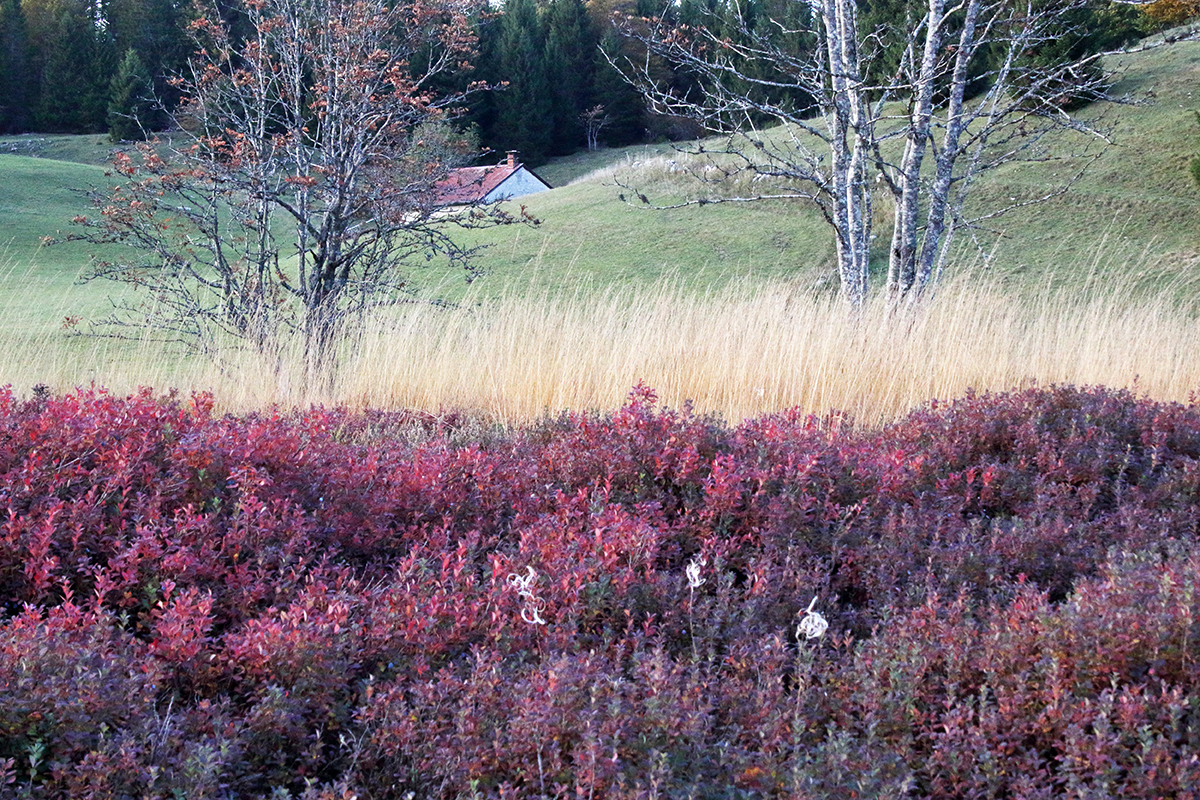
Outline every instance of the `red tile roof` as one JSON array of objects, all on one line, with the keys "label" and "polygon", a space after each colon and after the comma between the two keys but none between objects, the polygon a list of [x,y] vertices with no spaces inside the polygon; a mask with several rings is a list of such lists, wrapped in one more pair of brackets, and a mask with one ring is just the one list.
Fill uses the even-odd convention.
[{"label": "red tile roof", "polygon": [[503,163],[499,165],[487,167],[469,167],[453,170],[448,177],[436,185],[439,205],[453,205],[474,203],[480,200],[521,168],[519,164]]}]

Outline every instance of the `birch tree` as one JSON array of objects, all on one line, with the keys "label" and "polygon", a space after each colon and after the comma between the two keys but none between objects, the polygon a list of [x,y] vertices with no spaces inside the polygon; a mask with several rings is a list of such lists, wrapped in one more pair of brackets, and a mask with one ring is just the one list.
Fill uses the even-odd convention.
[{"label": "birch tree", "polygon": [[[1015,160],[1050,160],[1044,137],[1056,130],[1075,136],[1077,165],[1095,157],[1108,138],[1103,130],[1073,114],[1069,109],[1106,97],[1110,80],[1094,51],[1074,58],[1038,58],[1039,53],[1082,31],[1063,22],[1094,0],[917,0],[905,6],[904,17],[867,31],[860,30],[860,10],[855,0],[791,0],[750,13],[741,0],[733,0],[720,25],[682,25],[669,16],[625,19],[624,32],[646,44],[647,51],[695,75],[704,93],[680,94],[656,81],[648,62],[619,64],[659,112],[689,115],[726,134],[721,145],[697,144],[695,152],[708,158],[703,177],[711,183],[714,167],[722,178],[752,177],[730,185],[751,186],[753,191],[702,197],[687,204],[792,198],[814,203],[834,231],[840,284],[849,303],[859,305],[867,298],[874,203],[878,195],[889,197],[894,210],[887,269],[887,288],[897,298],[921,292],[942,269],[957,234],[974,232],[1014,206],[1043,200],[1066,189],[1070,180],[1040,196],[969,214],[966,203],[974,182],[982,173]],[[894,68],[880,70],[887,41],[900,52],[889,51]],[[767,136],[765,127],[784,127]]]},{"label": "birch tree", "polygon": [[97,243],[127,245],[126,256],[96,263],[88,277],[119,281],[146,290],[119,304],[108,331],[148,327],[162,337],[207,352],[234,338],[265,350],[293,333],[301,338],[313,377],[327,375],[339,342],[367,313],[405,298],[412,265],[438,256],[474,275],[473,250],[458,245],[453,228],[510,222],[513,218],[494,205],[447,216],[439,206],[437,186],[451,168],[473,157],[447,124],[463,101],[463,93],[437,95],[432,87],[440,75],[466,68],[475,42],[469,23],[473,0],[244,0],[248,37],[233,36],[216,8],[203,9],[191,29],[197,47],[188,78],[179,82],[185,98],[176,116],[183,142],[146,144],[138,157],[118,156],[116,186],[93,193],[96,215],[77,219],[85,232],[74,237]]}]

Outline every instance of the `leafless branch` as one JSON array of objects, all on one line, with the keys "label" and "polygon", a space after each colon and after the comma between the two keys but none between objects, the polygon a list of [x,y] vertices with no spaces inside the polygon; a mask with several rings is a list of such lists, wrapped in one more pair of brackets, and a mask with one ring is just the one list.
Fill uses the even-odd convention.
[{"label": "leafless branch", "polygon": [[[1076,33],[1065,20],[1088,0],[917,0],[908,17],[872,30],[859,30],[859,5],[852,0],[807,0],[808,14],[792,20],[773,19],[751,26],[735,2],[702,25],[681,25],[668,12],[656,19],[624,18],[624,32],[642,45],[643,61],[611,59],[658,110],[691,116],[712,130],[728,132],[721,145],[705,144],[695,150],[717,160],[730,177],[751,173],[763,190],[712,192],[685,200],[641,205],[663,207],[772,199],[801,199],[813,202],[833,228],[838,244],[838,267],[844,293],[853,305],[864,299],[870,256],[872,205],[878,194],[891,198],[894,208],[888,275],[889,289],[898,295],[920,290],[941,270],[956,228],[970,228],[1027,203],[987,209],[974,220],[963,216],[969,190],[978,177],[1007,163],[1047,159],[1050,134],[1074,136],[1079,141],[1077,173],[1037,200],[1045,201],[1069,189],[1098,152],[1087,143],[1112,143],[1103,125],[1083,119],[1070,110],[1078,105],[1107,100],[1112,77],[1101,68],[1101,53],[1070,59],[1037,61],[1039,50]],[[696,80],[700,90],[682,91],[663,82],[653,59],[669,62]],[[885,69],[883,57],[898,35],[896,64]],[[626,182],[621,187],[637,198],[641,193]]]}]

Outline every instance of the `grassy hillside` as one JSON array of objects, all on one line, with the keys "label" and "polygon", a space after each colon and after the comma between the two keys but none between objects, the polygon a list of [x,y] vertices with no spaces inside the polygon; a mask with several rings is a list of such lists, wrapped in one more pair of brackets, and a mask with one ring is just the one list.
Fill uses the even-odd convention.
[{"label": "grassy hillside", "polygon": [[[978,265],[986,251],[991,271],[1014,290],[1039,292],[1048,283],[1075,287],[1097,274],[1139,277],[1146,286],[1182,285],[1190,292],[1200,277],[1200,194],[1186,170],[1190,158],[1200,151],[1200,128],[1193,113],[1200,105],[1193,92],[1200,83],[1200,42],[1188,41],[1128,54],[1111,62],[1120,77],[1112,92],[1124,102],[1087,112],[1111,135],[1112,143],[1065,196],[1007,214],[972,241],[961,235],[957,266]],[[672,153],[664,146],[622,152],[609,170],[597,172],[599,154],[586,154],[539,169],[553,181],[572,180],[567,188],[525,200],[532,211],[546,219],[541,238],[505,231],[497,234],[510,249],[500,248],[488,258],[498,274],[507,275],[524,264],[537,265],[546,280],[545,252],[570,253],[576,269],[605,271],[604,265],[641,264],[641,275],[657,274],[658,263],[673,257],[689,258],[678,267],[705,280],[713,273],[791,276],[803,285],[830,277],[832,238],[815,213],[793,205],[728,208],[723,206],[657,213],[620,203],[613,177],[650,189],[664,188],[650,172]],[[1044,195],[1074,174],[1080,163],[1064,159],[1071,150],[1061,141],[1052,148],[1045,163],[1012,164],[979,180],[973,196],[974,207],[982,210]],[[624,231],[624,237],[590,236],[592,220]],[[580,221],[568,197],[596,196],[586,207],[587,223]],[[623,257],[626,249],[652,258]],[[885,223],[878,232],[884,240],[890,231]],[[675,252],[661,250],[667,237]]]},{"label": "grassy hillside", "polygon": [[32,157],[0,154],[0,327],[0,331],[28,331],[33,323],[59,320],[67,314],[88,316],[99,312],[107,303],[105,295],[94,288],[77,286],[76,279],[89,257],[89,251],[81,245],[69,244],[47,248],[42,246],[43,237],[58,235],[68,229],[70,218],[87,207],[78,189],[104,181],[103,167]]},{"label": "grassy hillside", "polygon": [[[674,155],[668,145],[579,154],[554,161],[537,170],[558,189],[521,200],[543,222],[538,229],[510,228],[489,232],[479,240],[493,245],[482,260],[489,273],[484,292],[524,291],[529,285],[574,289],[592,282],[605,286],[650,283],[667,273],[708,288],[735,277],[792,278],[806,286],[830,277],[833,238],[813,210],[790,204],[695,208],[660,213],[622,202],[612,177],[650,188],[656,187],[655,164]],[[1129,102],[1102,110],[1115,142],[1067,196],[1034,208],[1014,212],[996,222],[996,235],[983,233],[978,241],[993,255],[992,268],[1021,286],[1041,286],[1048,273],[1065,282],[1099,264],[1102,270],[1131,268],[1190,280],[1198,271],[1197,242],[1200,238],[1200,194],[1185,171],[1187,162],[1200,148],[1200,129],[1191,113],[1200,103],[1191,93],[1200,82],[1200,42],[1183,42],[1122,57],[1113,64],[1123,75],[1113,92]],[[76,273],[85,254],[72,247],[35,252],[39,238],[60,228],[84,206],[71,189],[104,181],[96,166],[110,155],[113,147],[102,137],[26,136],[0,138],[0,156],[0,240],[9,242],[8,256],[20,267],[31,264],[61,273]],[[1071,172],[1072,164],[1013,164],[979,182],[974,199],[980,207],[1038,195]],[[961,263],[977,261],[978,251],[963,236]],[[418,273],[421,281],[442,285],[447,275]]]},{"label": "grassy hillside", "polygon": [[0,154],[0,242],[9,258],[23,264],[36,263],[54,273],[69,272],[74,276],[87,256],[86,251],[70,247],[50,252],[40,252],[43,237],[52,236],[68,228],[71,217],[86,207],[86,202],[77,190],[104,181],[103,167],[53,160]]},{"label": "grassy hillside", "polygon": [[[478,409],[509,422],[535,417],[546,409],[613,407],[637,381],[645,380],[675,406],[687,399],[733,420],[792,405],[809,410],[846,409],[865,421],[891,420],[933,397],[951,398],[969,389],[1004,389],[1031,381],[1129,386],[1164,399],[1188,399],[1200,385],[1194,372],[1195,301],[1200,295],[1200,196],[1185,168],[1200,144],[1191,86],[1199,85],[1200,43],[1187,42],[1124,56],[1125,75],[1115,89],[1131,101],[1104,110],[1117,142],[1066,197],[1000,220],[1001,236],[981,239],[993,256],[985,270],[969,241],[953,270],[967,275],[914,317],[896,317],[882,304],[852,321],[832,298],[833,238],[814,212],[798,204],[713,205],[660,212],[622,201],[616,180],[642,186],[657,197],[687,189],[665,166],[679,155],[666,145],[578,154],[538,169],[558,189],[521,199],[542,223],[477,233],[488,275],[468,289],[460,277],[431,267],[414,273],[429,291],[471,301],[459,314],[417,306],[349,349],[338,385],[325,394],[312,394],[299,367],[234,361],[217,368],[187,362],[156,347],[63,337],[64,319],[100,317],[108,306],[108,286],[75,284],[89,253],[75,245],[40,248],[41,237],[58,232],[87,207],[77,189],[109,180],[96,162],[112,151],[101,137],[0,137],[0,381],[25,390],[41,381],[61,390],[94,380],[120,391],[143,385],[215,388],[226,407],[253,408],[272,403],[346,402],[381,407]],[[1053,163],[1008,167],[978,184],[978,202],[1038,195],[1067,167]]]},{"label": "grassy hillside", "polygon": [[[1102,122],[1110,126],[1114,143],[1067,195],[1042,206],[1025,209],[1004,218],[997,226],[1005,233],[997,248],[997,267],[1036,284],[1047,270],[1065,280],[1097,260],[1101,271],[1129,269],[1173,281],[1194,281],[1200,273],[1200,193],[1187,171],[1188,161],[1200,151],[1200,128],[1193,113],[1200,107],[1200,94],[1193,96],[1200,84],[1200,42],[1183,42],[1122,57],[1114,66],[1124,75],[1113,91],[1127,99],[1127,104],[1104,109]],[[1051,182],[1066,175],[1066,168],[1052,165],[1012,165],[979,184],[976,202],[981,204],[1013,197],[1035,196]]]}]

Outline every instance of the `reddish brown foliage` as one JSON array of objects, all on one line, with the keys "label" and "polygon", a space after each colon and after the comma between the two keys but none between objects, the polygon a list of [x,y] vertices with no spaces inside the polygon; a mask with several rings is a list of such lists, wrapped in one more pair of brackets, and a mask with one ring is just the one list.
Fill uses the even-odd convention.
[{"label": "reddish brown foliage", "polygon": [[[780,414],[733,427],[661,408],[643,387],[613,416],[565,414],[528,429],[456,446],[455,420],[319,409],[300,414],[214,417],[211,398],[81,392],[26,401],[0,391],[0,787],[33,797],[404,797],[514,796],[667,797],[1188,797],[1198,782],[1196,649],[1200,412],[1116,392],[1064,387],[974,398],[922,411],[886,430],[858,434],[842,420]],[[798,638],[796,626],[812,598],[831,626],[823,639]],[[690,587],[684,569],[703,560],[699,586]]]}]

